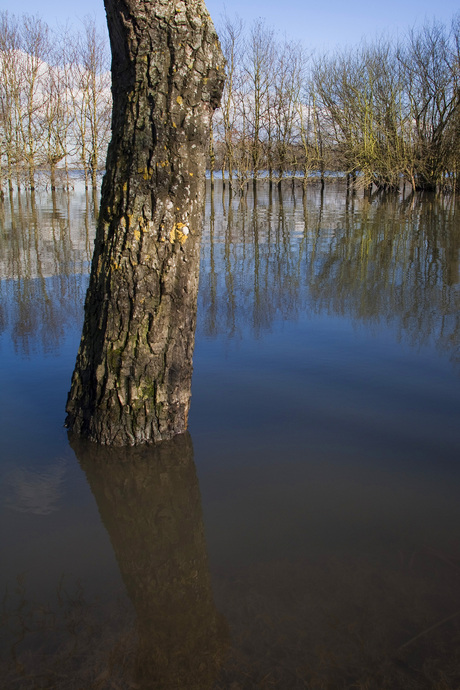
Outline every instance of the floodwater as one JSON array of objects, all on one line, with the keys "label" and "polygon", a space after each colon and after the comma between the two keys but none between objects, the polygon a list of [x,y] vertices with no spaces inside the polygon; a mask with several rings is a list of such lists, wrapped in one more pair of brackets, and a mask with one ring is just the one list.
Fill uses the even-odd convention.
[{"label": "floodwater", "polygon": [[454,197],[363,198],[362,193],[348,196],[337,184],[306,190],[260,186],[255,196],[229,198],[218,180],[213,197],[208,193],[204,233],[189,433],[152,449],[104,450],[66,435],[64,407],[79,341],[94,232],[91,203],[80,190],[58,196],[17,194],[0,208],[0,485],[1,689],[269,689],[452,690],[460,686],[460,207]]}]

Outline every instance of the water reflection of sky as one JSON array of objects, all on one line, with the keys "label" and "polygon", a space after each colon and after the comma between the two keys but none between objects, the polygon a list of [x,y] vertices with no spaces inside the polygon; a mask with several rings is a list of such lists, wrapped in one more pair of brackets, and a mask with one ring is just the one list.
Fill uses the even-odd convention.
[{"label": "water reflection of sky", "polygon": [[6,494],[5,501],[7,507],[18,512],[31,513],[38,515],[46,515],[59,510],[62,497],[61,488],[65,481],[65,462],[58,461],[47,467],[42,468],[39,472],[22,467],[11,470],[4,478],[3,492]]},{"label": "water reflection of sky", "polygon": [[[104,471],[88,475],[88,484],[63,429],[65,402],[78,345],[93,228],[83,205],[68,214],[65,198],[55,211],[48,196],[37,201],[34,227],[31,205],[14,230],[6,208],[1,238],[2,262],[0,340],[0,452],[2,585],[23,573],[32,598],[48,604],[64,589],[90,630],[101,630],[98,637],[72,639],[80,653],[104,673],[104,653],[93,659],[93,650],[127,649],[135,637],[124,618],[117,618],[119,601],[126,602],[126,572],[136,573],[133,552],[145,553],[145,566],[137,565],[147,611],[161,612],[161,604],[149,597],[165,570],[150,581],[146,562],[162,559],[162,546],[150,538],[148,505],[155,506],[151,529],[174,535],[174,544],[181,544],[179,525],[207,538],[200,542],[200,563],[208,562],[216,607],[229,629],[219,687],[256,687],[267,677],[273,687],[331,686],[348,677],[351,685],[375,669],[374,688],[385,688],[378,666],[419,633],[459,610],[460,512],[459,502],[460,400],[458,381],[459,234],[453,200],[371,203],[326,189],[322,204],[319,189],[310,189],[304,206],[301,194],[284,193],[283,206],[260,191],[257,206],[236,196],[231,211],[217,184],[212,210],[209,196],[204,234],[190,425],[192,447],[176,462],[185,469],[181,479],[168,469],[149,471],[147,458],[116,469],[104,483]],[[400,654],[403,665],[418,668],[420,687],[437,687],[417,659],[430,658],[431,669],[445,669],[457,655],[460,619],[454,619]],[[91,678],[90,669],[60,663],[62,679]],[[109,600],[109,610],[93,621],[95,596]],[[408,675],[399,668],[390,688],[408,688]],[[183,576],[194,554],[181,561],[179,548],[174,555]],[[193,525],[180,517],[189,514],[191,496],[197,518]],[[91,470],[79,450],[74,451],[88,474]],[[164,586],[164,603],[175,593]],[[58,216],[61,229],[50,242]],[[164,639],[175,632],[171,619]]]}]

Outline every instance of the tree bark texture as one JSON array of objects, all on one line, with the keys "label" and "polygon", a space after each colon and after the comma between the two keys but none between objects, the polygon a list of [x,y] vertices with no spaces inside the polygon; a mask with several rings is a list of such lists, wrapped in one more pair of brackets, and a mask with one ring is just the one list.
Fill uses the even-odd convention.
[{"label": "tree bark texture", "polygon": [[134,445],[167,439],[186,430],[189,409],[199,270],[199,254],[205,190],[205,165],[211,117],[220,100],[224,78],[224,62],[215,30],[203,0],[105,0],[112,54],[113,120],[92,267],[85,307],[85,321],[67,406],[66,425],[79,434],[106,445]]}]

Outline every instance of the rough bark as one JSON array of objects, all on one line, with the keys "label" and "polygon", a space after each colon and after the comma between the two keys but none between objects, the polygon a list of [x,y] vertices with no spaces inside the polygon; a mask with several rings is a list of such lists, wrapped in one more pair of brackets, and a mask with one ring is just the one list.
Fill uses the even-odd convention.
[{"label": "rough bark", "polygon": [[89,288],[86,300],[83,333],[68,400],[66,425],[76,432],[102,444],[133,445],[167,439],[186,430],[189,410],[199,268],[199,250],[205,188],[205,165],[211,117],[220,100],[224,77],[224,62],[213,24],[202,0],[105,0],[112,54],[112,80],[113,102],[112,139],[108,154]]},{"label": "rough bark", "polygon": [[97,503],[102,520],[108,532],[127,591],[136,611],[138,644],[132,670],[127,666],[128,677],[124,679],[145,690],[154,690],[186,688],[190,690],[211,690],[228,646],[228,626],[215,607],[208,565],[200,495],[190,436],[186,433],[152,447],[116,448],[102,447],[70,435],[71,445],[86,475]]}]

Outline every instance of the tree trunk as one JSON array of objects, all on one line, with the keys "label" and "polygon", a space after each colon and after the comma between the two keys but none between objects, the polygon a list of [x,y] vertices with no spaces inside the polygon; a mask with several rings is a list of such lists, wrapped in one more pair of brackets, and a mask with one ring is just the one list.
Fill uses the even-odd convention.
[{"label": "tree trunk", "polygon": [[215,158],[214,139],[213,134],[212,123],[211,121],[210,133],[209,150],[210,168],[210,172],[211,188],[214,189],[214,180]]},{"label": "tree trunk", "polygon": [[205,165],[211,117],[220,100],[224,77],[224,63],[214,26],[202,0],[105,0],[112,51],[112,80],[113,102],[112,139],[108,154],[89,288],[86,299],[83,333],[67,404],[67,426],[101,444],[132,445],[166,439],[186,430],[189,409],[199,267],[200,238],[205,194]]},{"label": "tree trunk", "polygon": [[54,191],[56,190],[56,165],[54,161],[50,161],[50,182],[51,190]]}]

